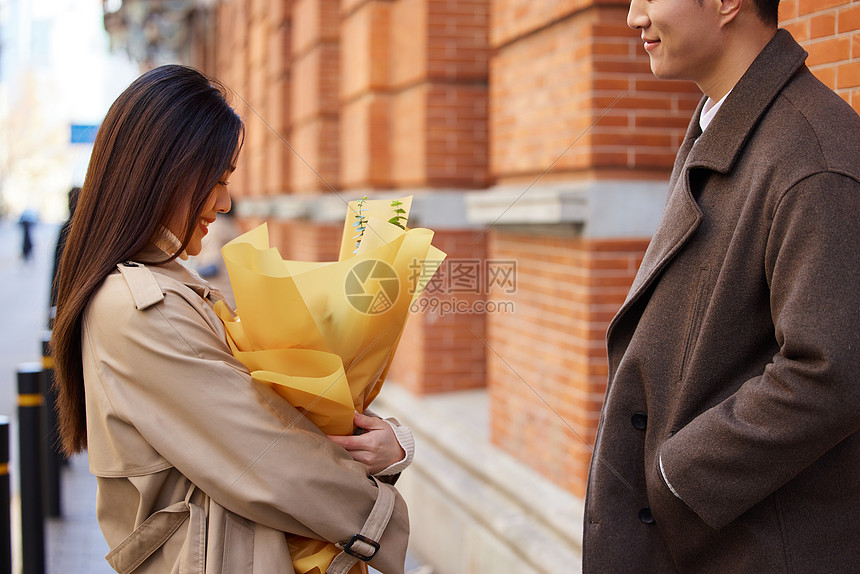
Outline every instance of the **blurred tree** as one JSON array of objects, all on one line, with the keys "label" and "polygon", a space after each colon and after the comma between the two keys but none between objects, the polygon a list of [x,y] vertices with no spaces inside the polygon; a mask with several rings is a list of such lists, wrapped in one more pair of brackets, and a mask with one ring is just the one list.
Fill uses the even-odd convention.
[{"label": "blurred tree", "polygon": [[14,86],[16,93],[12,94],[12,101],[6,113],[0,116],[0,196],[6,210],[20,212],[27,206],[40,207],[45,194],[55,194],[55,180],[58,174],[67,172],[67,125],[61,122],[51,123],[50,110],[45,102],[47,95],[41,86],[36,72],[30,71],[17,77]]}]

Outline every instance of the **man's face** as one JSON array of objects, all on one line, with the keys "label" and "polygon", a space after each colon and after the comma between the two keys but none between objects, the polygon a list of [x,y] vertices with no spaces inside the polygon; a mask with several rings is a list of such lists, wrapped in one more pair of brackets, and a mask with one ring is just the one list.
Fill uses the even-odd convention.
[{"label": "man's face", "polygon": [[719,14],[714,0],[639,0],[631,0],[627,21],[629,27],[640,30],[645,49],[649,55],[652,72],[659,78],[691,80],[701,85],[713,77],[721,48]]}]

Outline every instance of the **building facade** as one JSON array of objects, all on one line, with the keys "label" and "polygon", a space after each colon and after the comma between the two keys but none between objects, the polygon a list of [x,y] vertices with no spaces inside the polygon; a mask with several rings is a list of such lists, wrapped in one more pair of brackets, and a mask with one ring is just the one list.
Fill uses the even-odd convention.
[{"label": "building facade", "polygon": [[[413,552],[441,574],[472,572],[560,572],[558,564],[578,565],[581,511],[591,451],[606,385],[605,330],[628,290],[661,213],[673,159],[700,96],[695,84],[654,79],[638,34],[626,26],[627,3],[616,0],[225,0],[185,3],[191,32],[181,50],[186,60],[219,78],[235,94],[233,103],[247,123],[243,156],[231,182],[241,226],[248,229],[265,220],[283,257],[294,259],[336,259],[345,202],[360,197],[415,196],[411,224],[432,228],[448,259],[419,301],[404,334],[379,409],[401,417],[418,435],[417,461],[401,482],[413,518]],[[811,70],[860,111],[860,0],[786,0],[780,5],[781,21],[808,50]]]}]

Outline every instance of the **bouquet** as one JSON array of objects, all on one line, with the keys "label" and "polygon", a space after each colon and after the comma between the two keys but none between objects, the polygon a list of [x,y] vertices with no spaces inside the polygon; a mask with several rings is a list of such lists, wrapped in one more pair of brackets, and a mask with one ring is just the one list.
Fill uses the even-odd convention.
[{"label": "bouquet", "polygon": [[[445,258],[445,254],[431,245],[432,230],[405,228],[412,197],[392,201],[363,199],[349,203],[338,262],[304,262],[283,260],[275,248],[270,247],[266,223],[224,245],[222,252],[238,310],[235,315],[220,301],[215,309],[226,328],[228,342],[235,357],[248,367],[254,379],[267,383],[328,435],[352,435],[354,411],[363,412],[379,392],[387,374],[411,306]],[[334,544],[295,536],[289,538],[296,574],[322,574],[340,551]],[[349,574],[366,573],[366,564],[358,563]]]}]

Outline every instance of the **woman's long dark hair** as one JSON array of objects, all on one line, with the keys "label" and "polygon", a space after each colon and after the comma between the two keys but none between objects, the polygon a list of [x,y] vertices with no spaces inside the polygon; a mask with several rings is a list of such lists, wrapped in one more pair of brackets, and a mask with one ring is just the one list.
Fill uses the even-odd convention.
[{"label": "woman's long dark hair", "polygon": [[151,70],[134,81],[114,102],[99,129],[62,258],[58,280],[58,304],[51,345],[55,366],[60,432],[63,448],[69,455],[86,449],[87,443],[81,338],[82,317],[90,300],[107,275],[120,263],[132,258],[150,244],[160,229],[179,209],[189,214],[180,252],[188,245],[206,200],[225,172],[233,168],[244,137],[244,128],[241,120],[227,102],[226,89],[192,68],[170,64]]}]

